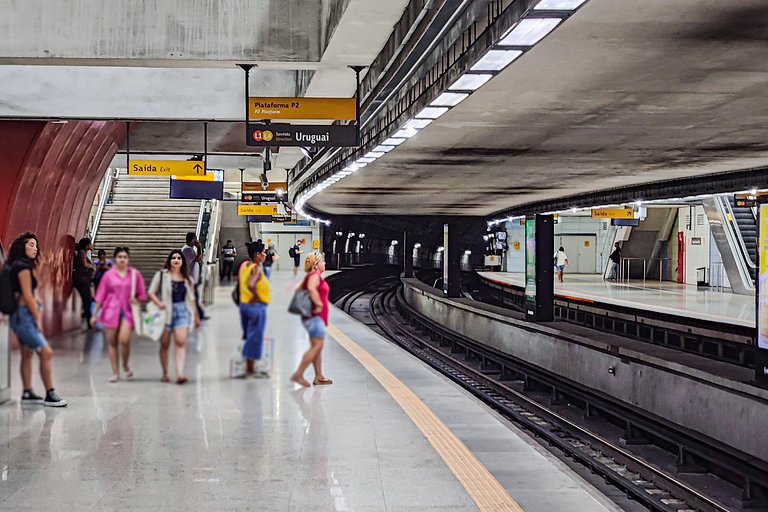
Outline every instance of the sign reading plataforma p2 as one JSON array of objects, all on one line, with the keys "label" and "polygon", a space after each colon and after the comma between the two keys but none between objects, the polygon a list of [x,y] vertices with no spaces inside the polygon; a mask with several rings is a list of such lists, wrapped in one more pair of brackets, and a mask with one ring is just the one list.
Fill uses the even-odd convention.
[{"label": "sign reading plataforma p2", "polygon": [[301,97],[249,97],[248,112],[249,120],[283,120],[287,119],[304,120],[334,120],[347,121],[356,120],[356,103],[355,98],[323,98]]}]

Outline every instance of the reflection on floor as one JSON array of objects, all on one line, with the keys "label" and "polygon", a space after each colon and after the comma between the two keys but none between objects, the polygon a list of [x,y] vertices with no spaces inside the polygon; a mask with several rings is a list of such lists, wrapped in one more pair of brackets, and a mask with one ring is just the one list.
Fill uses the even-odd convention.
[{"label": "reflection on floor", "polygon": [[[56,340],[55,375],[58,390],[71,403],[65,410],[19,405],[20,384],[14,371],[14,402],[0,407],[0,510],[60,510],[63,504],[73,510],[158,510],[371,511],[478,510],[470,496],[426,438],[381,385],[340,344],[328,339],[324,355],[325,373],[336,381],[331,387],[296,388],[287,379],[309,342],[298,318],[285,312],[296,279],[286,272],[273,275],[273,303],[269,306],[267,335],[275,338],[275,363],[271,379],[232,380],[227,377],[229,358],[241,335],[237,311],[229,299],[229,289],[219,288],[216,304],[208,310],[212,317],[191,340],[187,370],[192,382],[182,386],[161,383],[156,343],[134,339],[132,361],[136,380],[107,383],[110,372],[100,333],[86,338],[79,334]],[[519,431],[503,423],[483,405],[415,359],[345,315],[333,311],[333,324],[376,358],[417,394],[482,462],[527,512],[541,512],[558,509],[580,512],[614,510],[613,505]]]},{"label": "reflection on floor", "polygon": [[[600,275],[570,274],[565,273],[564,283],[555,283],[555,293],[585,299],[680,316],[695,316],[700,319],[751,327],[755,324],[755,299],[753,295],[738,295],[726,292],[715,292],[707,290],[699,290],[694,286],[665,281],[661,282],[652,280],[623,282],[605,281]],[[525,275],[521,273],[479,272],[481,276],[491,280],[524,288]]]}]

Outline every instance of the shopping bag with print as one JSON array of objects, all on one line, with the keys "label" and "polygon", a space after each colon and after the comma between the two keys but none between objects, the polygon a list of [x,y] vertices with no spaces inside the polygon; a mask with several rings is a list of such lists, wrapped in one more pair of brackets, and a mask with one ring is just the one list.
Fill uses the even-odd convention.
[{"label": "shopping bag with print", "polygon": [[147,311],[142,314],[142,326],[141,331],[143,335],[155,341],[159,341],[163,333],[165,326],[165,320],[166,316],[164,312],[159,309],[154,303],[150,302],[147,305]]},{"label": "shopping bag with print", "polygon": [[230,378],[245,378],[247,369],[246,366],[246,359],[242,356],[243,344],[241,341],[238,345],[230,358],[229,365],[229,374]]},{"label": "shopping bag with print", "polygon": [[261,359],[259,361],[259,370],[268,373],[272,371],[274,364],[274,338],[269,337],[265,337],[264,340]]}]

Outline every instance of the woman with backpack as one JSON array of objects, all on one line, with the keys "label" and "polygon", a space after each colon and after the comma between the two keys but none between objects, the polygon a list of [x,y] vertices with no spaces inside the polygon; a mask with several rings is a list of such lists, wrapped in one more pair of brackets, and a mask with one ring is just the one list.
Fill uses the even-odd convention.
[{"label": "woman with backpack", "polygon": [[186,342],[191,327],[200,328],[200,318],[196,306],[193,281],[189,275],[184,256],[181,250],[173,250],[168,256],[163,269],[155,274],[149,287],[149,299],[161,310],[165,312],[165,328],[161,338],[159,355],[163,374],[161,380],[165,383],[170,382],[168,375],[168,354],[170,346],[171,337],[173,337],[176,350],[175,355],[177,384],[185,384],[188,380],[184,371],[186,354]]},{"label": "woman with backpack", "polygon": [[114,266],[104,274],[96,294],[96,304],[91,321],[93,327],[98,321],[103,325],[106,339],[108,343],[108,353],[113,373],[108,381],[113,383],[118,381],[120,377],[119,355],[122,354],[123,369],[129,381],[134,377],[129,365],[131,336],[136,323],[142,319],[134,317],[133,308],[138,305],[138,301],[147,299],[144,281],[139,271],[129,265],[129,247],[117,247],[114,251]]},{"label": "woman with backpack", "polygon": [[313,252],[306,257],[305,266],[306,275],[301,285],[302,288],[306,289],[313,304],[311,317],[303,319],[303,324],[309,335],[311,346],[304,354],[296,370],[289,380],[308,388],[310,383],[303,377],[308,365],[313,364],[315,376],[313,381],[313,385],[331,385],[333,381],[324,376],[322,369],[322,351],[324,344],[325,331],[328,324],[329,308],[329,285],[322,275],[325,270],[325,262],[322,253]]},{"label": "woman with backpack", "polygon": [[268,247],[265,254],[265,258],[264,262],[262,266],[267,279],[271,279],[271,275],[272,269],[273,264],[277,262],[279,258],[276,252],[274,243],[269,243]]},{"label": "woman with backpack", "polygon": [[[52,375],[52,363],[53,351],[43,334],[41,306],[36,300],[34,294],[38,284],[36,274],[40,264],[40,250],[37,236],[29,231],[18,236],[12,243],[3,271],[3,293],[10,301],[3,300],[3,311],[10,314],[10,327],[20,342],[22,359],[20,367],[23,389],[21,404],[40,404],[53,407],[64,407],[68,403],[58,395],[54,389]],[[34,353],[40,357],[40,374],[46,390],[45,398],[36,395],[32,389],[32,377]]]}]

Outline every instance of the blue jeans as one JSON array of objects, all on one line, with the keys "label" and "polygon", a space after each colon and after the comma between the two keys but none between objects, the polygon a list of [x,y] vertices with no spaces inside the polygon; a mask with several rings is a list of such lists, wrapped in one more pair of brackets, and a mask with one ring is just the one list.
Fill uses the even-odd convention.
[{"label": "blue jeans", "polygon": [[20,343],[35,351],[39,351],[44,346],[48,344],[47,340],[38,329],[34,318],[26,305],[20,304],[10,318],[10,327],[17,337]]},{"label": "blue jeans", "polygon": [[263,266],[263,270],[265,275],[268,280],[271,279],[271,275],[272,267],[271,265],[269,266]]},{"label": "blue jeans", "polygon": [[250,359],[257,360],[261,358],[266,324],[266,317],[267,305],[262,303],[255,303],[253,304],[241,304],[240,308],[243,322],[245,326],[245,342],[242,353],[245,358]]}]

